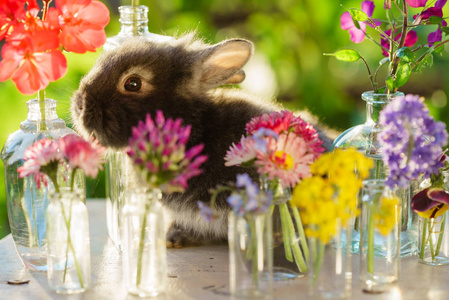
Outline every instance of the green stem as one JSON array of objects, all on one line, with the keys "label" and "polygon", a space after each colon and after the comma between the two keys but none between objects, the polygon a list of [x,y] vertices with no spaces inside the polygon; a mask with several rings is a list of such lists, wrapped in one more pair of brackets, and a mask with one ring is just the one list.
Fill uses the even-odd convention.
[{"label": "green stem", "polygon": [[255,220],[250,218],[249,222],[251,233],[251,240],[248,253],[251,253],[252,257],[251,261],[252,265],[252,272],[253,282],[255,286],[256,290],[258,290],[259,286],[258,287],[259,283],[258,276],[259,278],[258,269],[258,249],[257,245],[254,245],[254,243],[257,239],[257,233],[256,229]]},{"label": "green stem", "polygon": [[140,286],[141,282],[142,272],[142,260],[143,256],[145,235],[146,231],[147,215],[149,211],[150,207],[150,203],[146,203],[145,208],[142,224],[140,237],[138,253],[137,268],[136,287]]},{"label": "green stem", "polygon": [[440,251],[444,234],[444,231],[446,219],[446,214],[444,214],[442,223],[440,227],[438,241],[436,249],[435,255],[438,255]]},{"label": "green stem", "polygon": [[45,105],[45,90],[43,89],[38,91],[38,96],[40,111],[41,115],[41,119],[37,130],[44,131],[47,129],[46,126],[46,117],[45,110],[46,112]]},{"label": "green stem", "polygon": [[309,256],[309,250],[305,234],[304,229],[298,208],[296,206],[290,205],[290,209],[291,209],[295,220],[296,226],[300,237],[301,247],[306,261],[308,264]]},{"label": "green stem", "polygon": [[367,250],[367,269],[368,273],[373,274],[374,274],[374,238],[375,220],[372,212],[369,213],[369,214],[367,238],[368,249]]},{"label": "green stem", "polygon": [[[319,255],[315,256],[315,272],[313,282],[315,285],[318,278],[322,264],[324,255],[325,244],[318,240],[317,242],[319,243],[319,249],[318,254]],[[314,244],[314,248],[313,250],[314,252],[316,251],[316,247]]]},{"label": "green stem", "polygon": [[422,235],[421,240],[421,246],[420,253],[419,255],[420,259],[424,259],[425,248],[426,244],[426,239],[427,227],[428,219],[424,218],[423,221]]},{"label": "green stem", "polygon": [[132,0],[132,5],[134,9],[133,20],[133,36],[138,36],[138,29],[137,18],[136,9],[139,5],[139,0]]},{"label": "green stem", "polygon": [[70,189],[73,193],[74,188],[75,176],[75,174],[78,168],[75,167],[72,172],[71,176]]},{"label": "green stem", "polygon": [[66,226],[67,230],[67,242],[66,255],[64,271],[63,276],[63,282],[65,283],[67,273],[68,265],[68,259],[69,247],[73,254],[74,258],[75,265],[81,288],[84,288],[84,283],[83,281],[81,269],[76,256],[76,253],[71,240],[71,217],[72,197],[70,200],[69,214],[69,218],[67,219],[62,199],[61,202],[60,200],[62,212]]},{"label": "green stem", "polygon": [[[279,205],[281,219],[281,223],[287,225],[287,234],[289,235],[288,242],[290,243],[289,247],[293,253],[294,259],[297,266],[301,273],[307,272],[307,266],[303,254],[299,245],[296,240],[297,238],[295,228],[288,208],[287,203],[283,203]],[[284,235],[284,246],[286,242]],[[282,222],[282,219],[284,219],[284,222]],[[291,257],[291,251],[290,254]],[[287,252],[286,255],[287,258]],[[284,229],[283,232],[284,234]]]},{"label": "green stem", "polygon": [[286,204],[284,203],[278,205],[279,212],[281,220],[282,234],[283,241],[286,258],[288,261],[293,262],[293,258],[292,254],[290,237],[288,224],[287,223],[287,218],[289,217],[284,215],[287,213],[288,215],[288,211],[286,213],[285,211]]},{"label": "green stem", "polygon": [[435,252],[434,248],[433,241],[432,233],[435,225],[434,220],[436,219],[433,219],[433,222],[431,221],[428,227],[429,229],[428,236],[429,234],[429,241],[430,251],[432,259],[432,262],[435,261]]}]

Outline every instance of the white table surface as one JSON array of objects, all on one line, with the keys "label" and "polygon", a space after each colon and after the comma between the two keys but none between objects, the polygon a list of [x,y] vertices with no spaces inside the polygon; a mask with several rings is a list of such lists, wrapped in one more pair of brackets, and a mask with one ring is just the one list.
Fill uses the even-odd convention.
[{"label": "white table surface", "polygon": [[[77,300],[82,299],[103,300],[138,299],[127,294],[123,284],[120,253],[108,238],[105,219],[105,202],[100,200],[88,200],[91,244],[92,272],[92,289],[80,295],[58,295],[49,290],[45,272],[29,272],[23,266],[15,250],[11,234],[0,241],[0,300],[17,300],[34,299],[38,300],[57,299]],[[180,249],[168,249],[167,257],[168,261],[168,290],[166,294],[152,299],[178,299],[182,300],[193,299],[218,300],[231,299],[228,292],[228,254],[226,245],[193,247]],[[361,285],[358,279],[358,256],[353,254],[353,264],[352,299],[371,300],[385,299],[400,300],[417,299],[445,300],[449,299],[449,266],[433,267],[419,264],[414,256],[401,260],[401,276],[399,282],[391,287],[390,291],[380,294],[366,294],[362,292]],[[274,283],[273,299],[309,299],[307,287],[308,279],[304,277],[297,279]],[[30,283],[22,285],[8,285],[7,280],[22,280],[29,279]]]}]

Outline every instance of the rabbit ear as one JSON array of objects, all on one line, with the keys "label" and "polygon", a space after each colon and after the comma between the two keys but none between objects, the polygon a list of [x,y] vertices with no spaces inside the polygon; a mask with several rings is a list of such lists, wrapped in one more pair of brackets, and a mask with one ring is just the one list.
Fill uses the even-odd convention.
[{"label": "rabbit ear", "polygon": [[241,39],[231,39],[218,44],[204,51],[205,56],[201,68],[201,74],[200,81],[204,88],[207,89],[213,88],[225,83],[240,83],[245,77],[244,73],[241,69],[249,60],[253,52],[253,44],[249,41]]}]

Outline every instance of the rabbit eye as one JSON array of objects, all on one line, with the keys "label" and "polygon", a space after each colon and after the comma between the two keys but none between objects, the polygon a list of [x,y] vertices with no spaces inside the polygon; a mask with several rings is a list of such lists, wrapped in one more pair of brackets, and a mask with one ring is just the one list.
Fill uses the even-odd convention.
[{"label": "rabbit eye", "polygon": [[125,81],[124,86],[125,90],[132,92],[136,92],[141,90],[142,84],[141,79],[137,77],[130,77]]}]

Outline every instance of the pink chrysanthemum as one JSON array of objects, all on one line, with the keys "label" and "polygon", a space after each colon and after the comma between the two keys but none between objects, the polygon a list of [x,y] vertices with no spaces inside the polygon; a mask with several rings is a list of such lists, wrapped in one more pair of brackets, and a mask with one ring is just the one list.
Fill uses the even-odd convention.
[{"label": "pink chrysanthemum", "polygon": [[310,165],[314,160],[314,154],[308,151],[308,148],[305,139],[293,133],[281,133],[277,139],[270,137],[268,143],[267,149],[270,149],[265,153],[259,152],[255,164],[258,168],[258,173],[267,175],[268,179],[271,180],[279,179],[282,186],[287,187],[293,187],[304,178],[310,176]]},{"label": "pink chrysanthemum", "polygon": [[19,177],[23,178],[33,174],[37,187],[40,188],[41,181],[46,187],[48,183],[46,174],[48,174],[52,172],[56,172],[58,165],[62,160],[61,154],[58,149],[58,144],[54,141],[46,138],[37,141],[30,147],[25,151],[24,156],[24,165],[17,169],[19,173]]},{"label": "pink chrysanthemum", "polygon": [[188,186],[189,179],[202,173],[200,166],[207,160],[207,156],[203,155],[199,155],[203,149],[203,144],[197,145],[186,151],[186,144],[190,136],[191,126],[181,126],[182,120],[165,119],[161,111],[157,111],[155,122],[148,113],[145,122],[139,122],[138,126],[134,127],[132,135],[129,141],[129,148],[127,153],[138,168],[143,173],[148,184],[152,187],[160,187],[165,193],[179,192],[183,192]]},{"label": "pink chrysanthemum", "polygon": [[61,153],[65,160],[68,162],[69,166],[72,170],[79,169],[83,171],[86,176],[93,177],[95,178],[97,175],[99,170],[102,170],[102,165],[104,162],[101,156],[104,152],[104,148],[99,145],[98,142],[91,141],[89,142],[78,136],[73,134],[71,134],[63,137],[58,140]]},{"label": "pink chrysanthemum", "polygon": [[262,116],[254,117],[246,126],[247,134],[254,134],[258,129],[263,128],[270,129],[279,134],[289,132],[293,132],[297,135],[303,138],[306,143],[307,149],[309,152],[313,153],[315,159],[325,150],[322,146],[323,141],[320,140],[318,134],[313,126],[298,116],[294,116],[292,112],[287,110],[285,110],[278,112],[272,112],[269,114],[263,114]]},{"label": "pink chrysanthemum", "polygon": [[255,146],[256,142],[252,137],[246,137],[242,136],[241,140],[237,145],[233,143],[231,147],[227,152],[225,158],[225,166],[240,165],[244,163],[249,162],[256,158],[257,151]]}]

